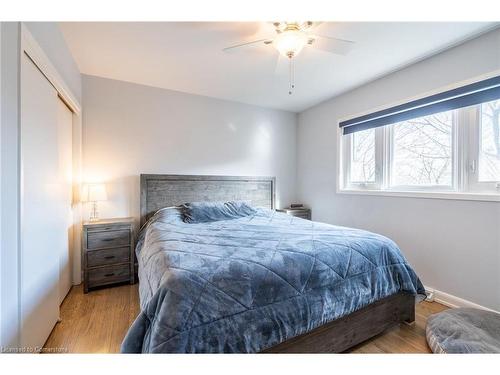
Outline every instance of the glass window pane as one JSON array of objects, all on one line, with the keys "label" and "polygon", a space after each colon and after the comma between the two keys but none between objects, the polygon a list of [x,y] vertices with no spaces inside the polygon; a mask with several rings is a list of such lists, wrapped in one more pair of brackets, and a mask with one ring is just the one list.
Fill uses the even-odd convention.
[{"label": "glass window pane", "polygon": [[392,177],[392,185],[421,186],[434,186],[439,185],[452,186],[452,144],[453,112],[449,111],[406,121],[393,125],[393,154]]},{"label": "glass window pane", "polygon": [[351,166],[350,177],[351,182],[358,183],[375,182],[375,129],[367,129],[369,130],[360,131],[352,134]]},{"label": "glass window pane", "polygon": [[479,181],[483,182],[494,181],[500,181],[500,100],[497,100],[481,104],[481,110],[479,164],[478,172]]}]

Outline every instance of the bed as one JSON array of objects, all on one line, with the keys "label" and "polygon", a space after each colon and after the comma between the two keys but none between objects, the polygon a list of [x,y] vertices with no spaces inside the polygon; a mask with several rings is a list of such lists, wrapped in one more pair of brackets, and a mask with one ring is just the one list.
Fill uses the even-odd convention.
[{"label": "bed", "polygon": [[275,179],[271,177],[141,175],[141,229],[136,249],[139,265],[139,287],[141,311],[122,343],[122,353],[310,353],[341,352],[380,333],[394,324],[414,322],[415,300],[426,295],[422,284],[393,241],[376,233],[319,223],[275,212]]}]

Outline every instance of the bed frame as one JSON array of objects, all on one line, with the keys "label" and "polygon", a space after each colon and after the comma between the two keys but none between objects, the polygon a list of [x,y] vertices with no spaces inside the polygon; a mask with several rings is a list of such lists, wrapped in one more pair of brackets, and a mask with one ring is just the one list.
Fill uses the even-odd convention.
[{"label": "bed frame", "polygon": [[[140,221],[142,226],[158,209],[196,201],[213,201],[246,200],[255,205],[275,209],[275,177],[221,176],[185,175],[142,174],[140,178],[140,195],[141,216]],[[305,334],[290,339],[262,352],[267,353],[338,353],[343,352],[356,345],[381,333],[392,326],[401,323],[413,323],[415,319],[415,296],[405,293],[398,293],[373,303],[357,311],[319,327]]]}]

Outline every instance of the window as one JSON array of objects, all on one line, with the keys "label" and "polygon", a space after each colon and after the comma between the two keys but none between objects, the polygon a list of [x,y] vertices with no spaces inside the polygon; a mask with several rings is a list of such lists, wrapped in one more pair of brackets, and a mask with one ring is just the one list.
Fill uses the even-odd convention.
[{"label": "window", "polygon": [[358,132],[353,134],[352,138],[352,142],[350,170],[350,181],[355,184],[364,183],[375,183],[375,129],[369,129],[367,130]]},{"label": "window", "polygon": [[395,124],[392,128],[392,145],[393,149],[390,185],[401,186],[444,186],[453,187],[453,111],[448,111],[433,115],[410,120]]},{"label": "window", "polygon": [[[496,77],[494,83],[491,78],[484,94],[478,95],[477,91],[462,96],[450,95],[450,99],[429,101],[425,104],[425,98],[402,105],[344,121],[340,123],[342,129],[340,190],[380,191],[392,193],[409,192],[417,194],[423,192],[442,193],[475,193],[493,195],[500,197],[500,77]],[[433,95],[437,100],[446,93]],[[432,109],[425,109],[426,104]],[[476,82],[474,89],[478,87]]]},{"label": "window", "polygon": [[479,173],[478,180],[481,182],[493,182],[500,181],[500,100],[497,100],[481,104],[480,109],[480,121],[479,142],[478,175]]}]

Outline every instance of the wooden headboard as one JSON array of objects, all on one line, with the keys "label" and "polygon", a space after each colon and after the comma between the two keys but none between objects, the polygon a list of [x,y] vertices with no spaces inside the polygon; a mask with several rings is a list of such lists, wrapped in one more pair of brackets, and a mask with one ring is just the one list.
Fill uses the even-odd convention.
[{"label": "wooden headboard", "polygon": [[275,177],[222,176],[188,175],[141,174],[140,179],[140,205],[141,217],[140,221],[142,226],[159,208],[174,206],[189,202],[243,200],[250,201],[251,205],[275,209]]}]

